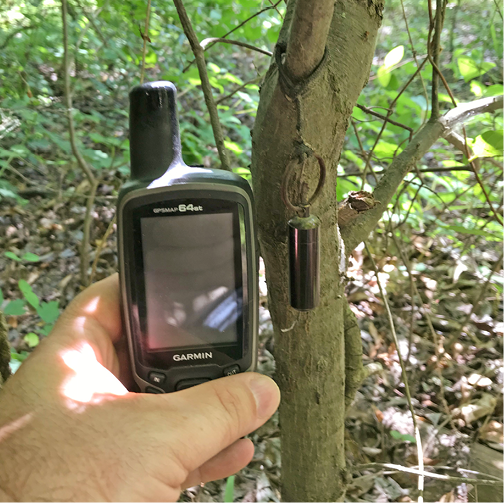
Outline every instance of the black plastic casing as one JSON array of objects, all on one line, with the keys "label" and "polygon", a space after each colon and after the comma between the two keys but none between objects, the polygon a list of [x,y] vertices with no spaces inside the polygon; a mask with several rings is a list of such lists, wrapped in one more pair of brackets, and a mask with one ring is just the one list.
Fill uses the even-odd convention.
[{"label": "black plastic casing", "polygon": [[315,216],[302,217],[296,216],[289,221],[289,269],[290,303],[293,308],[300,311],[308,311],[318,306],[320,299],[320,220]]},{"label": "black plastic casing", "polygon": [[[122,313],[124,326],[127,336],[134,379],[141,392],[171,392],[177,390],[181,381],[215,379],[226,375],[226,369],[234,369],[240,372],[256,370],[258,316],[258,255],[252,191],[248,182],[237,175],[223,170],[186,166],[181,159],[175,97],[176,89],[170,82],[156,82],[134,88],[130,94],[130,138],[132,179],[124,185],[119,195],[117,211],[118,219],[118,244]],[[150,356],[145,348],[145,339],[142,327],[146,325],[142,318],[145,311],[144,279],[140,256],[142,243],[138,225],[139,214],[146,215],[153,208],[178,206],[182,202],[198,205],[200,201],[213,202],[202,206],[209,207],[223,205],[237,210],[243,235],[240,243],[243,296],[243,313],[238,325],[238,339],[236,343],[166,348]],[[149,378],[151,372],[165,376],[162,384]]]}]

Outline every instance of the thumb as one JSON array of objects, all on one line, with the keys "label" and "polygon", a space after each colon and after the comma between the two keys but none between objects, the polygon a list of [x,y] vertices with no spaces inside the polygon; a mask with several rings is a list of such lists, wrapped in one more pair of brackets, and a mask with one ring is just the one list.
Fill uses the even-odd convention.
[{"label": "thumb", "polygon": [[[219,379],[182,391],[165,396],[171,409],[175,406],[180,413],[181,419],[175,429],[179,430],[175,436],[178,440],[175,445],[171,446],[181,465],[190,472],[194,470],[240,438],[250,433],[266,422],[273,414],[279,405],[280,391],[272,379],[258,373],[245,373]],[[159,395],[151,398],[160,398]]]}]

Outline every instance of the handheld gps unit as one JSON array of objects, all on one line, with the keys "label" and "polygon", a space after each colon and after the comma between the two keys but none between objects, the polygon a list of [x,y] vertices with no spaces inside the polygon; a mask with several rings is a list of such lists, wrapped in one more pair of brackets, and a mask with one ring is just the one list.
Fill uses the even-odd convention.
[{"label": "handheld gps unit", "polygon": [[130,132],[131,178],[120,191],[118,202],[118,242],[122,314],[128,341],[134,379],[141,392],[161,393],[181,390],[212,379],[256,369],[258,300],[257,267],[258,261],[252,192],[247,180],[227,171],[188,166],[183,163],[176,107],[176,89],[173,83],[162,81],[136,86],[130,93]]}]

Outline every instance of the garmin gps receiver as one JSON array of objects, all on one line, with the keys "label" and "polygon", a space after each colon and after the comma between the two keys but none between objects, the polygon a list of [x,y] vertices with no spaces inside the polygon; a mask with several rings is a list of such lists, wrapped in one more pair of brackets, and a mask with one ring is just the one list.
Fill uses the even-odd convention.
[{"label": "garmin gps receiver", "polygon": [[118,202],[118,242],[122,315],[128,341],[134,379],[141,392],[160,393],[176,391],[224,376],[255,369],[257,346],[258,282],[257,273],[258,265],[252,191],[246,180],[228,171],[187,166],[182,159],[176,104],[176,88],[171,82],[161,81],[136,86],[130,93],[130,132],[131,178],[120,191]]}]

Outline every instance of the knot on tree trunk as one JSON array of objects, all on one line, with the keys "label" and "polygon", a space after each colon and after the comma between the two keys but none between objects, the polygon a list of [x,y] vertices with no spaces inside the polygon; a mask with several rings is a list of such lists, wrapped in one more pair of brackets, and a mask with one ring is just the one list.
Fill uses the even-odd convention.
[{"label": "knot on tree trunk", "polygon": [[380,202],[375,199],[372,193],[365,191],[351,191],[346,199],[341,202],[338,208],[338,223],[341,228],[347,225],[360,214],[377,206]]}]

